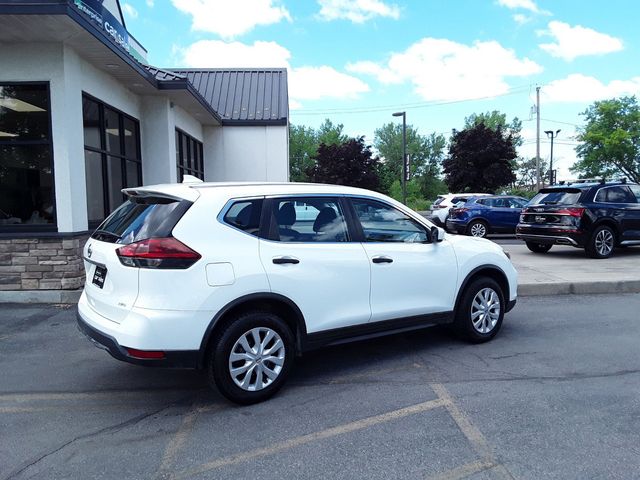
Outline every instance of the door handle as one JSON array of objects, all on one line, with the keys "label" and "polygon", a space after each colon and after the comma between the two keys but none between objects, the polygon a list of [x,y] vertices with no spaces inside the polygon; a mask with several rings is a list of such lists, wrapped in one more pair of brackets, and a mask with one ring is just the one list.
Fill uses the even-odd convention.
[{"label": "door handle", "polygon": [[300,263],[299,259],[292,257],[277,257],[273,258],[272,262],[277,265],[288,264],[298,264]]},{"label": "door handle", "polygon": [[384,263],[392,263],[393,261],[393,259],[389,257],[385,256],[377,256],[372,258],[372,262],[377,264]]}]

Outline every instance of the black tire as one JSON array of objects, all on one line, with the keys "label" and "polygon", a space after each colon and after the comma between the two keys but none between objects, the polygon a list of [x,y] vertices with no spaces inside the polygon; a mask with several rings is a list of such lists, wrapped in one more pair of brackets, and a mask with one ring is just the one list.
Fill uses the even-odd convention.
[{"label": "black tire", "polygon": [[[245,405],[253,404],[266,400],[275,394],[285,382],[291,369],[295,354],[294,337],[288,325],[278,316],[270,312],[250,311],[238,315],[213,339],[210,347],[206,364],[209,383],[216,386],[222,395],[233,402]],[[244,335],[249,333],[254,329],[262,329],[274,331],[281,338],[284,348],[283,355],[284,361],[275,379],[262,389],[252,391],[242,388],[234,380],[230,371],[230,356],[235,345]],[[260,371],[256,368],[250,370],[251,379],[255,379],[257,388],[257,373],[260,372],[261,380],[269,381],[268,374],[262,373],[264,366],[276,371],[278,367],[275,363],[266,360],[263,367],[261,358],[259,362],[248,360],[238,360],[247,363],[260,363]],[[244,350],[240,344],[236,349]],[[258,337],[264,340],[267,335]],[[253,348],[255,344],[248,344]]]},{"label": "black tire", "polygon": [[595,228],[585,247],[586,255],[591,258],[600,259],[609,258],[613,253],[616,243],[616,235],[613,229],[605,225],[600,226]]},{"label": "black tire", "polygon": [[526,244],[527,248],[532,252],[537,253],[546,253],[552,248],[552,244],[544,244],[532,242],[527,241]]},{"label": "black tire", "polygon": [[[474,236],[480,238],[485,238],[489,232],[489,227],[487,223],[481,220],[473,220],[468,224],[466,232],[468,236]],[[479,232],[481,234],[475,234],[475,232]]]},{"label": "black tire", "polygon": [[[481,277],[472,281],[465,289],[455,311],[455,317],[453,326],[456,334],[460,337],[472,343],[482,343],[493,339],[500,329],[502,324],[506,308],[506,304],[503,291],[495,280],[488,277]],[[499,302],[499,308],[498,317],[496,323],[491,328],[489,318],[486,323],[487,332],[482,332],[474,326],[472,319],[472,305],[476,296],[486,289],[491,289],[495,294]],[[485,323],[479,315],[481,322],[481,326],[484,327]]]}]

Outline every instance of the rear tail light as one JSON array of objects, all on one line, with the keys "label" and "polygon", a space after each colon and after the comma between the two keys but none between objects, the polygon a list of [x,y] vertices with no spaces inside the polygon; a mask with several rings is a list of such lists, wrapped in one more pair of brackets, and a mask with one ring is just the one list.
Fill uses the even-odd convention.
[{"label": "rear tail light", "polygon": [[583,214],[585,210],[585,208],[573,207],[569,207],[557,211],[556,214],[562,214],[580,218]]},{"label": "rear tail light", "polygon": [[170,269],[186,269],[192,265],[201,258],[201,255],[173,237],[168,237],[164,238],[151,238],[143,240],[118,248],[116,252],[121,263],[126,266],[147,268]]},{"label": "rear tail light", "polygon": [[452,217],[456,217],[468,211],[470,209],[462,207],[460,208],[456,208],[451,210],[451,215]]}]

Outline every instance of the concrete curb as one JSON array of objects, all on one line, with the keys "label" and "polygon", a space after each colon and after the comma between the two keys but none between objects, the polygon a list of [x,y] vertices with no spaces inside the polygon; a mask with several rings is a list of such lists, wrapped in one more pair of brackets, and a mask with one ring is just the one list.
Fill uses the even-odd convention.
[{"label": "concrete curb", "polygon": [[17,291],[0,291],[0,304],[7,303],[36,304],[41,303],[68,304],[77,303],[81,295],[83,290],[39,290]]},{"label": "concrete curb", "polygon": [[530,283],[518,285],[518,296],[538,296],[557,295],[580,294],[597,294],[620,293],[636,293],[640,292],[640,280],[629,280],[625,281],[603,281],[581,282],[564,282],[542,283]]}]

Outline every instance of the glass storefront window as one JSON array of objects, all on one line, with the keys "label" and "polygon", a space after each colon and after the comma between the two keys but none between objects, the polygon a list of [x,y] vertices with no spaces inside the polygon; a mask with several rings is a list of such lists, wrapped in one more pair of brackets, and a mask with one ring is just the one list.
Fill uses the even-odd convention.
[{"label": "glass storefront window", "polygon": [[55,202],[53,180],[53,160],[50,130],[50,111],[49,88],[47,83],[4,84],[0,83],[0,231],[51,230],[55,230]]},{"label": "glass storefront window", "polygon": [[85,150],[85,163],[88,215],[89,227],[95,227],[125,200],[121,188],[141,186],[140,130],[138,121],[91,97],[83,94],[83,111]]},{"label": "glass storefront window", "polygon": [[180,130],[176,129],[176,161],[178,182],[182,181],[184,175],[188,174],[204,180],[203,151],[203,144]]}]

